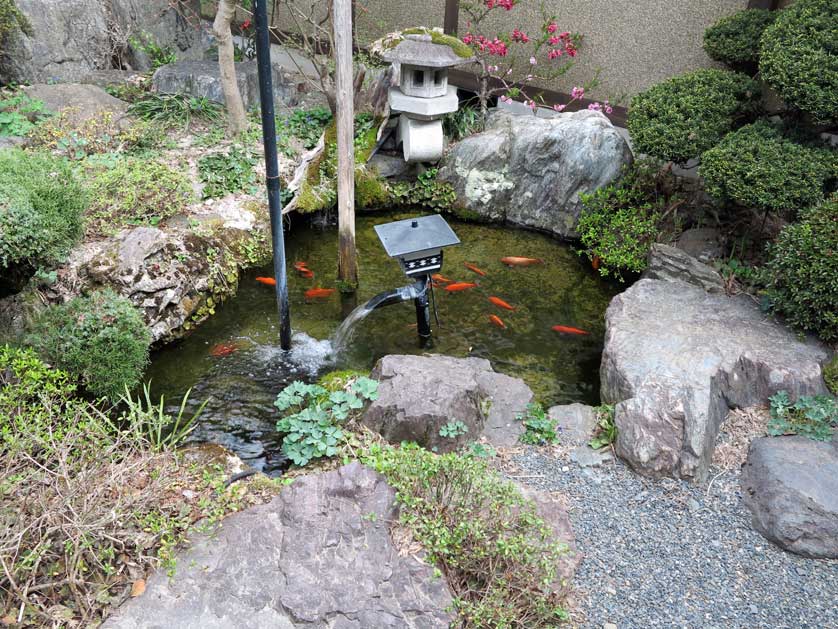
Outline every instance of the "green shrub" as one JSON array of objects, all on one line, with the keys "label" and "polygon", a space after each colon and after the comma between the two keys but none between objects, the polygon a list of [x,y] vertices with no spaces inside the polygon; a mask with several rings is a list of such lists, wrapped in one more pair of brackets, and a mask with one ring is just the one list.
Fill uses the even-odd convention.
[{"label": "green shrub", "polygon": [[823,200],[828,183],[835,176],[838,165],[838,152],[824,148],[804,145],[783,136],[781,131],[768,122],[762,121],[744,127],[728,135],[716,146],[703,154],[699,171],[704,180],[706,192],[719,202],[733,202],[742,207],[778,210],[795,210],[812,206]]},{"label": "green shrub", "polygon": [[626,168],[620,180],[596,191],[581,197],[583,207],[577,228],[581,241],[590,260],[596,260],[600,274],[605,277],[612,276],[622,280],[624,272],[638,273],[646,268],[648,254],[652,245],[663,237],[663,217],[667,207],[679,201],[658,190],[659,167],[654,161],[642,160]]},{"label": "green shrub", "polygon": [[827,342],[838,340],[838,225],[838,196],[834,196],[818,207],[805,211],[800,222],[785,227],[770,250],[771,258],[767,266],[769,282],[768,293],[776,312],[781,313],[790,324],[803,330],[814,332]]},{"label": "green shrub", "polygon": [[534,445],[544,445],[554,443],[559,439],[556,430],[556,421],[552,419],[541,405],[536,403],[531,403],[527,407],[525,412],[518,415],[516,419],[522,423],[526,431],[521,435],[520,440],[522,443]]},{"label": "green shrub", "polygon": [[786,391],[780,391],[769,398],[770,406],[770,418],[767,428],[768,435],[779,436],[792,434],[801,435],[819,441],[829,441],[833,434],[833,429],[838,423],[838,403],[835,398],[828,396],[801,396],[792,404]]},{"label": "green shrub", "polygon": [[534,504],[523,497],[514,484],[503,479],[478,456],[437,455],[413,445],[398,447],[373,445],[362,460],[384,476],[395,490],[401,513],[401,523],[410,530],[435,564],[444,572],[455,597],[454,605],[461,617],[457,627],[538,629],[558,626],[568,616],[561,606],[561,594],[556,587],[557,565],[567,546],[554,538],[553,530],[537,514]]},{"label": "green shrub", "polygon": [[704,32],[704,49],[711,58],[735,68],[755,68],[759,57],[760,40],[766,28],[774,22],[779,12],[763,9],[746,9],[721,19]]},{"label": "green shrub", "polygon": [[629,112],[627,125],[636,151],[668,161],[684,163],[714,146],[728,133],[740,124],[749,120],[758,112],[760,91],[757,83],[744,74],[714,69],[701,69],[663,81],[633,98]]},{"label": "green shrub", "polygon": [[24,91],[5,91],[0,93],[0,132],[0,136],[26,136],[41,120],[50,114],[44,110],[44,105],[42,101],[29,98]]},{"label": "green shrub", "polygon": [[255,169],[256,159],[252,154],[238,146],[233,146],[224,153],[216,153],[203,156],[198,161],[198,169],[201,179],[204,183],[203,198],[209,198],[220,197],[230,193],[240,192],[255,182]]},{"label": "green shrub", "polygon": [[39,316],[27,338],[28,344],[34,347],[45,360],[79,379],[93,395],[115,400],[125,393],[125,387],[132,388],[138,384],[148,360],[151,335],[140,313],[130,301],[108,289],[85,296],[75,298],[65,304],[50,307]]},{"label": "green shrub", "polygon": [[838,14],[838,4],[833,0],[798,0],[780,13],[775,23],[766,30],[761,41],[759,66],[762,79],[778,91],[787,104],[809,113],[818,121],[838,120]]},{"label": "green shrub", "polygon": [[22,32],[30,37],[34,35],[30,22],[27,18],[17,7],[14,0],[0,0],[0,46],[4,43],[4,39],[11,33],[18,29]]},{"label": "green shrub", "polygon": [[186,175],[173,169],[161,161],[129,157],[117,159],[111,167],[94,169],[90,183],[90,189],[93,200],[88,212],[88,232],[94,234],[109,234],[129,225],[156,224],[181,212],[195,199],[189,179]]},{"label": "green shrub", "polygon": [[836,354],[829,363],[823,367],[823,375],[826,386],[833,395],[838,395],[838,354]]},{"label": "green shrub", "polygon": [[0,150],[0,268],[15,265],[26,265],[34,267],[59,261],[66,255],[82,234],[82,213],[86,207],[88,197],[66,160],[46,154],[24,152],[17,149]]}]

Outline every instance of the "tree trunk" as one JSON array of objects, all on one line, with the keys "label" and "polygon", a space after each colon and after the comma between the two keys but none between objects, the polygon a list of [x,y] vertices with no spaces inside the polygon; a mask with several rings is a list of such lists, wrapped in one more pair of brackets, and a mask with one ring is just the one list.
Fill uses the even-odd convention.
[{"label": "tree trunk", "polygon": [[234,0],[220,0],[213,26],[213,31],[218,43],[218,55],[221,80],[228,116],[228,134],[232,136],[237,135],[247,128],[247,122],[245,110],[237,82],[234,61],[234,47],[231,29],[231,23],[236,13],[236,4]]},{"label": "tree trunk", "polygon": [[336,126],[337,130],[338,174],[337,188],[338,198],[339,250],[338,277],[342,292],[353,292],[357,287],[357,263],[355,239],[354,202],[354,117],[352,23],[351,0],[333,0],[333,25],[335,46],[334,51],[336,74],[335,98],[337,106]]}]

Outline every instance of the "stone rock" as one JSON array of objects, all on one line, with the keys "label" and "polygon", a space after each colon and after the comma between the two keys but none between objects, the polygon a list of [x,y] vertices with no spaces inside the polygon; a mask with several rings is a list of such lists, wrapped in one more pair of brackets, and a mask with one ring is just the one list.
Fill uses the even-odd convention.
[{"label": "stone rock", "polygon": [[722,243],[722,236],[719,230],[714,228],[692,228],[684,231],[678,238],[676,243],[676,247],[703,263],[708,264],[713,260],[722,256],[724,249]]},{"label": "stone rock", "polygon": [[826,393],[821,367],[829,358],[829,350],[813,339],[800,340],[793,332],[762,313],[752,299],[744,295],[730,297],[679,282],[642,279],[611,301],[606,314],[606,333],[600,371],[602,402],[615,404],[615,420],[618,430],[615,452],[635,470],[648,476],[677,476],[701,481],[706,475],[719,428],[729,408],[764,404],[769,396],[784,389],[793,397]]},{"label": "stone rock", "polygon": [[116,123],[127,113],[128,103],[112,96],[100,87],[94,85],[74,84],[38,84],[23,88],[24,92],[31,98],[43,101],[46,110],[57,113],[64,113],[69,123],[74,126],[78,126],[88,120],[99,116],[106,112],[113,114],[113,119]]},{"label": "stone rock", "polygon": [[268,627],[291,629],[446,628],[454,618],[448,610],[453,600],[443,577],[435,576],[433,568],[410,554],[401,555],[390,537],[390,524],[398,518],[394,492],[379,475],[355,462],[337,470],[298,478],[273,501],[228,517],[213,536],[200,536],[177,560],[176,574],[171,579],[161,570],[149,578],[144,595],[129,600],[105,622],[102,629],[228,629],[262,629]]},{"label": "stone rock", "polygon": [[551,407],[548,412],[550,418],[555,421],[558,429],[561,443],[572,444],[585,444],[592,438],[597,426],[597,414],[595,408],[581,403],[574,403],[567,405],[563,405]]},{"label": "stone rock", "polygon": [[599,467],[614,460],[613,454],[610,448],[602,448],[597,451],[586,445],[578,447],[571,451],[570,456],[572,461],[582,468]]},{"label": "stone rock", "polygon": [[[451,451],[483,435],[494,446],[513,446],[524,429],[516,419],[516,415],[524,410],[533,397],[532,391],[519,379],[495,373],[487,360],[476,358],[455,358],[437,355],[426,356],[388,355],[379,360],[371,375],[379,381],[379,397],[367,409],[361,422],[391,442],[413,441],[424,447],[441,452]],[[440,428],[453,421],[461,421],[468,431],[456,438],[444,437],[439,435]]]},{"label": "stone rock", "polygon": [[146,78],[145,74],[129,70],[107,69],[102,70],[95,70],[84,75],[79,82],[86,85],[94,85],[103,88],[115,86],[120,86],[133,83],[138,84]]},{"label": "stone rock", "polygon": [[484,132],[466,138],[452,147],[444,159],[439,178],[452,184],[457,194],[459,208],[488,220],[509,222],[548,231],[563,237],[577,237],[576,227],[581,209],[580,196],[608,184],[618,177],[623,166],[632,160],[631,150],[623,137],[603,114],[586,110],[562,115],[547,119],[499,111],[491,114]]},{"label": "stone rock", "polygon": [[393,156],[380,153],[376,153],[367,164],[375,169],[382,178],[394,178],[404,176],[412,166],[401,157]]},{"label": "stone rock", "polygon": [[[212,101],[225,104],[221,82],[218,61],[185,61],[166,65],[159,68],[152,77],[152,85],[154,90],[160,93],[185,93],[195,97],[202,97]],[[259,87],[256,60],[236,63],[236,77],[244,105],[247,110],[259,106]],[[272,64],[272,75],[274,98],[276,104],[291,107],[297,105],[297,91],[278,64]]]},{"label": "stone rock", "polygon": [[814,441],[803,436],[757,438],[751,442],[747,461],[742,469],[741,483],[743,500],[752,513],[753,526],[764,536],[784,549],[804,556],[816,558],[838,558],[838,447],[835,443]]},{"label": "stone rock", "polygon": [[719,293],[724,292],[724,284],[722,278],[716,271],[680,249],[662,244],[654,244],[651,248],[648,258],[648,265],[642,276],[643,278],[671,281],[677,281],[696,286],[706,291]]}]

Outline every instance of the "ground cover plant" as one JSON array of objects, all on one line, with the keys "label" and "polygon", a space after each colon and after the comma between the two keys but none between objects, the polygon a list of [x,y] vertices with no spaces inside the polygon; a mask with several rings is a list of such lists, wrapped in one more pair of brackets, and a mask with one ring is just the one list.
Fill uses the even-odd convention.
[{"label": "ground cover plant", "polygon": [[12,91],[2,90],[0,94],[0,136],[26,136],[44,118],[50,116],[49,112],[45,111],[43,102],[29,97],[22,91]]},{"label": "ground cover plant", "polygon": [[768,435],[777,436],[795,434],[821,441],[828,441],[832,438],[834,429],[838,424],[838,400],[830,396],[802,396],[792,403],[786,391],[781,391],[769,398],[770,404],[770,418],[767,429]]},{"label": "ground cover plant", "polygon": [[516,418],[521,421],[526,431],[521,435],[520,440],[522,443],[534,445],[546,445],[558,441],[557,426],[556,420],[552,419],[541,404],[533,403],[527,405],[527,409]]},{"label": "ground cover plant", "polygon": [[143,120],[152,121],[171,126],[178,126],[188,130],[193,120],[197,119],[206,122],[218,122],[222,120],[223,112],[221,105],[204,97],[196,97],[183,94],[166,94],[148,93],[145,97],[132,103],[127,111]]},{"label": "ground cover plant", "polygon": [[256,178],[254,168],[256,161],[255,156],[245,149],[239,146],[232,146],[224,152],[214,153],[201,157],[198,161],[198,169],[200,177],[204,184],[203,193],[203,198],[211,198],[224,196],[225,194],[238,192],[248,189],[254,182]]},{"label": "ground cover plant", "polygon": [[125,388],[133,389],[139,382],[148,361],[151,336],[140,313],[131,302],[108,289],[75,298],[64,304],[48,307],[36,320],[27,341],[45,360],[67,372],[95,396],[117,401],[125,392]]}]

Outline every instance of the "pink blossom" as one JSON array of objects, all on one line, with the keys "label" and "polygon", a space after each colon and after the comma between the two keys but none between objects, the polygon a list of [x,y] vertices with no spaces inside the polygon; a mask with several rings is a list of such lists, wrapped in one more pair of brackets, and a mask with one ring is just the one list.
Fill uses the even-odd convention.
[{"label": "pink blossom", "polygon": [[550,33],[554,33],[557,31],[558,27],[556,23],[549,23],[547,27],[547,32]]},{"label": "pink blossom", "polygon": [[582,87],[574,87],[571,92],[571,95],[573,99],[579,99],[583,98],[585,93],[585,89]]},{"label": "pink blossom", "polygon": [[552,60],[561,56],[562,56],[563,52],[561,49],[551,49],[548,53],[548,60]]},{"label": "pink blossom", "polygon": [[563,112],[566,107],[566,105],[560,104],[555,104],[553,107],[554,110],[558,112]]},{"label": "pink blossom", "polygon": [[593,102],[595,103],[591,103],[588,107],[589,110],[596,111],[601,111],[602,107],[600,103],[598,102]]},{"label": "pink blossom", "polygon": [[511,39],[514,41],[524,43],[529,43],[529,38],[525,33],[521,31],[517,28],[512,30]]},{"label": "pink blossom", "polygon": [[536,65],[537,63],[536,57],[532,56],[529,61],[531,65]]},{"label": "pink blossom", "polygon": [[613,113],[613,109],[610,105],[606,105],[605,108],[605,113],[610,115],[611,114]]},{"label": "pink blossom", "polygon": [[531,110],[535,111],[537,107],[537,106],[534,100],[527,100],[526,102],[525,100],[525,105],[529,107]]},{"label": "pink blossom", "polygon": [[463,36],[462,40],[466,45],[471,44],[474,40],[474,36],[470,33],[469,33],[464,36]]}]

